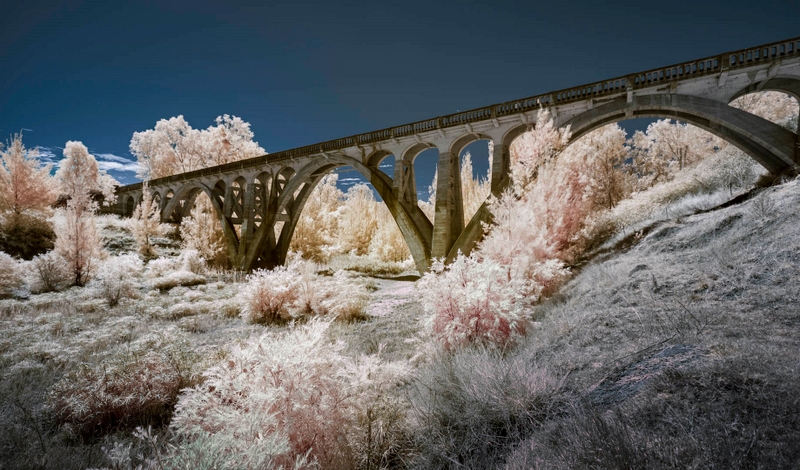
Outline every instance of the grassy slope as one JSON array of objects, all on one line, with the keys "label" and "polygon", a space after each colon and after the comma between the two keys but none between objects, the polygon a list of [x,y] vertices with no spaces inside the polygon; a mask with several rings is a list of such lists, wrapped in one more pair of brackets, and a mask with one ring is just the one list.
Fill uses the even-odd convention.
[{"label": "grassy slope", "polygon": [[[408,394],[419,413],[412,418],[416,447],[406,459],[418,466],[542,468],[789,468],[800,459],[800,380],[796,377],[800,360],[800,308],[796,286],[800,264],[800,180],[767,190],[764,195],[731,207],[661,223],[633,248],[592,261],[555,297],[537,309],[538,325],[525,343],[505,356],[470,350],[455,356],[433,356],[420,366],[419,377]],[[195,357],[186,364],[196,372],[224,356],[228,346],[256,334],[264,327],[245,324],[225,310],[238,285],[210,280],[209,284],[161,292],[143,289],[141,297],[112,308],[78,290],[35,296],[26,301],[3,301],[0,307],[0,384],[0,461],[3,468],[79,468],[103,464],[101,439],[77,440],[58,430],[43,403],[50,387],[66,375],[88,367],[105,367],[149,349],[169,347]],[[429,349],[418,336],[420,311],[409,283],[378,282],[369,323],[334,326],[332,336],[347,341],[349,353],[372,353],[380,349],[391,359],[419,362]]]},{"label": "grassy slope", "polygon": [[591,263],[554,298],[538,308],[539,327],[526,346],[516,353],[544,367],[557,376],[566,376],[565,392],[571,395],[565,414],[547,420],[508,460],[510,468],[795,468],[800,457],[800,294],[796,287],[800,274],[800,180],[766,190],[742,204],[663,223],[655,227],[636,247]]}]

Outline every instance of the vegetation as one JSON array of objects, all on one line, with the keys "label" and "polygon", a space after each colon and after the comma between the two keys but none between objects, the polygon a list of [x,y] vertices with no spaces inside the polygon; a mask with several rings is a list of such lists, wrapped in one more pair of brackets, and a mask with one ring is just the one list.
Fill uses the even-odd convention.
[{"label": "vegetation", "polygon": [[[757,184],[763,171],[737,149],[683,124],[660,120],[628,141],[621,128],[610,125],[573,141],[542,112],[535,126],[512,145],[512,185],[487,203],[496,220],[477,249],[447,265],[439,262],[420,281],[369,278],[359,272],[400,269],[408,253],[394,250],[398,232],[365,186],[341,193],[327,176],[311,194],[295,238],[297,252],[284,267],[245,275],[216,268],[212,214],[200,197],[179,241],[156,234],[151,203],[143,205],[134,223],[93,214],[96,203],[89,195],[111,187],[82,143],[69,142],[56,181],[68,200],[66,209],[30,208],[21,213],[55,221],[56,248],[25,261],[0,251],[0,456],[3,468],[580,468],[794,468],[800,456],[800,384],[796,372],[800,333],[793,280],[799,276],[800,179],[783,179],[768,188]],[[735,103],[790,126],[797,123],[797,104],[765,92]],[[484,178],[473,179],[469,171],[470,211],[488,193]]]}]

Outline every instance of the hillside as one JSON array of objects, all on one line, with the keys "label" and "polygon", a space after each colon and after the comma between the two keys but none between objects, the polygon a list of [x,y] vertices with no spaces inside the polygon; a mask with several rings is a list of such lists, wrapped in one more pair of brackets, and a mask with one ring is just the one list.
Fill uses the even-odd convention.
[{"label": "hillside", "polygon": [[[389,374],[375,378],[349,399],[360,417],[365,397],[371,397],[368,426],[356,423],[354,432],[369,429],[364,460],[351,462],[360,466],[442,468],[792,468],[800,458],[800,377],[800,310],[795,286],[800,268],[800,179],[751,193],[725,206],[705,211],[715,198],[693,197],[664,207],[664,214],[574,271],[574,279],[534,309],[535,327],[516,348],[502,352],[471,347],[451,354],[436,349],[427,336],[417,293],[411,281],[361,278],[371,292],[365,322],[331,324],[325,338],[342,341],[342,360]],[[292,328],[246,324],[235,301],[243,278],[204,270],[154,273],[152,265],[143,275],[137,295],[112,308],[86,288],[1,301],[2,403],[1,468],[83,468],[94,466],[168,468],[180,461],[201,462],[185,445],[169,448],[166,427],[182,389],[202,383],[204,369],[233,360],[232,351],[265,340],[262,331],[273,331],[271,338],[291,338]],[[125,224],[105,217],[100,225],[108,247],[131,243]],[[131,437],[136,425],[155,426],[153,434]],[[164,237],[160,250],[174,250],[174,242]]]}]

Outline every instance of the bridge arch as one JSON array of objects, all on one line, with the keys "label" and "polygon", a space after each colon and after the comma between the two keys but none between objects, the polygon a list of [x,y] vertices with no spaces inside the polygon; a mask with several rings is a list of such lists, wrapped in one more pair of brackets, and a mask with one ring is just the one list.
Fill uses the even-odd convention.
[{"label": "bridge arch", "polygon": [[753,83],[741,89],[728,99],[729,103],[743,96],[754,92],[765,91],[778,91],[790,95],[800,102],[800,81],[797,77],[785,76],[778,76]]},{"label": "bridge arch", "polygon": [[717,136],[737,147],[749,155],[772,173],[777,174],[798,169],[797,151],[796,147],[797,135],[786,129],[760,117],[727,105],[709,99],[682,95],[646,95],[632,98],[629,102],[623,97],[574,117],[562,124],[571,126],[573,142],[585,134],[604,125],[632,118],[671,118],[692,124]]},{"label": "bridge arch", "polygon": [[134,196],[130,195],[124,199],[123,204],[123,215],[126,217],[131,217],[135,208],[136,202]]},{"label": "bridge arch", "polygon": [[[432,224],[417,206],[411,207],[401,202],[394,193],[392,181],[386,174],[373,167],[353,158],[345,156],[331,156],[325,161],[303,167],[287,181],[276,201],[275,213],[289,215],[276,244],[276,261],[282,263],[285,259],[296,224],[310,194],[325,175],[340,167],[349,166],[353,168],[366,178],[381,197],[397,223],[419,271],[424,273],[429,267],[431,251]],[[252,246],[264,246],[265,233],[259,233]],[[257,255],[255,251],[248,254],[244,264],[252,263]]]}]

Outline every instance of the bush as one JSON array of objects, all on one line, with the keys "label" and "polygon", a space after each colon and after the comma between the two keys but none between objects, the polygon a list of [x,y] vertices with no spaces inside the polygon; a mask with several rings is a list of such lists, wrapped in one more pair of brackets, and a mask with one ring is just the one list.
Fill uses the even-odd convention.
[{"label": "bush", "polygon": [[[341,366],[340,345],[334,345],[326,339],[327,323],[313,322],[284,334],[266,333],[257,341],[232,351],[226,362],[205,372],[205,383],[187,391],[181,396],[171,426],[179,436],[191,440],[196,436],[227,442],[230,447],[224,450],[228,459],[237,458],[238,468],[253,468],[268,464],[272,466],[291,465],[296,458],[308,455],[324,468],[351,468],[352,454],[343,435],[348,427],[344,403],[346,398],[345,390],[336,373]],[[251,449],[254,442],[258,442],[257,449]]]},{"label": "bush", "polygon": [[29,260],[36,256],[47,252],[53,249],[56,236],[51,223],[39,217],[23,213],[23,214],[9,214],[0,228],[0,250],[18,258]]},{"label": "bush", "polygon": [[168,290],[178,286],[189,287],[204,284],[208,281],[204,276],[197,275],[189,271],[182,270],[178,271],[172,272],[162,277],[159,277],[150,281],[153,288],[161,290]]},{"label": "bush", "polygon": [[251,323],[266,324],[283,324],[296,317],[307,315],[329,315],[338,320],[349,322],[366,319],[364,311],[368,294],[364,285],[342,273],[329,277],[317,274],[318,266],[312,262],[294,259],[286,266],[279,266],[270,271],[260,270],[248,276],[246,285],[239,294],[238,299],[242,306],[241,316]]},{"label": "bush", "polygon": [[239,298],[242,303],[242,317],[252,323],[264,324],[285,323],[291,319],[290,308],[297,299],[296,273],[290,271],[284,266],[279,266],[270,271],[259,270],[248,276],[247,283],[239,294]]},{"label": "bush", "polygon": [[197,285],[204,284],[208,281],[203,275],[208,271],[205,260],[198,251],[189,249],[183,251],[179,257],[175,258],[167,258],[163,257],[150,261],[147,266],[147,277],[151,279],[151,283],[154,288],[162,290],[168,290],[174,287],[181,286],[187,287]]},{"label": "bush", "polygon": [[341,353],[344,344],[331,342],[327,335],[329,323],[313,319],[308,324],[288,330],[269,330],[259,338],[232,350],[224,362],[205,371],[205,383],[185,391],[179,399],[171,426],[181,442],[173,457],[176,462],[197,459],[198,449],[193,442],[203,442],[203,453],[219,468],[292,468],[299,460],[308,462],[302,467],[337,468],[354,468],[360,462],[385,466],[397,448],[393,432],[401,426],[392,414],[397,400],[387,399],[389,390],[394,389],[407,371],[404,367],[385,363],[373,356],[358,362],[348,361]]},{"label": "bush", "polygon": [[74,434],[87,437],[142,425],[163,425],[169,422],[180,390],[198,382],[192,370],[197,358],[189,350],[187,345],[180,342],[166,342],[162,336],[154,340],[146,339],[134,345],[123,355],[104,361],[99,367],[83,369],[68,375],[52,388],[49,402],[58,421],[67,425]]},{"label": "bush", "polygon": [[135,297],[138,286],[137,278],[141,275],[143,268],[143,264],[137,255],[130,254],[107,258],[97,271],[95,277],[89,284],[96,294],[108,301],[109,306],[115,307],[122,298],[131,298]]},{"label": "bush", "polygon": [[71,274],[68,269],[67,262],[58,253],[52,251],[45,254],[39,255],[35,257],[30,261],[29,266],[28,278],[31,291],[37,293],[58,291],[68,286],[71,281]]},{"label": "bush", "polygon": [[530,299],[525,299],[524,295],[528,288],[522,279],[510,275],[509,269],[489,260],[479,261],[475,255],[467,257],[461,255],[446,269],[441,261],[434,262],[431,273],[426,274],[417,284],[424,309],[429,316],[430,328],[435,338],[447,348],[452,349],[475,343],[503,348],[513,345],[520,336],[526,333],[528,321],[524,314]]},{"label": "bush", "polygon": [[15,290],[20,289],[23,284],[23,280],[18,263],[9,254],[0,251],[0,298],[9,297],[13,295]]}]

